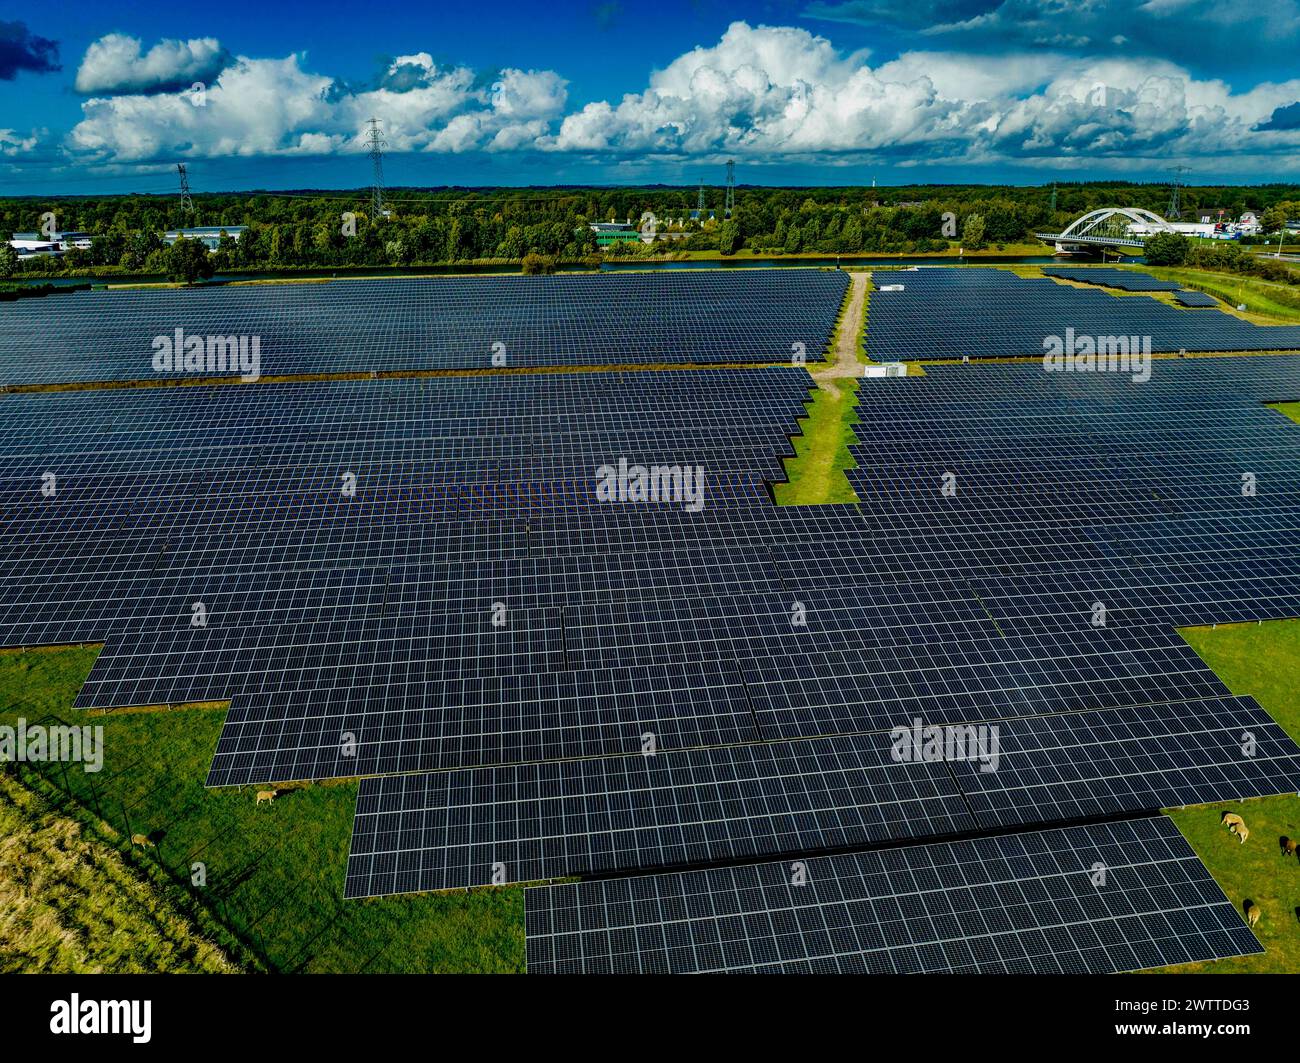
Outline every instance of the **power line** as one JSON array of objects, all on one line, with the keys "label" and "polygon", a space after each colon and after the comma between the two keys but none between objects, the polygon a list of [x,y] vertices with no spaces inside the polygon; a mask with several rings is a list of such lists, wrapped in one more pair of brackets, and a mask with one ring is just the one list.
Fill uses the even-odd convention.
[{"label": "power line", "polygon": [[372,116],[369,120],[370,129],[368,134],[369,154],[373,164],[372,203],[372,222],[384,216],[382,156],[386,143],[383,139],[378,119]]},{"label": "power line", "polygon": [[176,167],[179,175],[181,211],[184,217],[189,218],[193,216],[195,209],[189,186],[186,165],[179,162]]},{"label": "power line", "polygon": [[1181,214],[1180,189],[1182,182],[1182,174],[1190,172],[1190,168],[1185,166],[1175,166],[1172,170],[1173,177],[1172,182],[1170,200],[1166,213],[1166,218],[1175,220],[1179,219]]}]

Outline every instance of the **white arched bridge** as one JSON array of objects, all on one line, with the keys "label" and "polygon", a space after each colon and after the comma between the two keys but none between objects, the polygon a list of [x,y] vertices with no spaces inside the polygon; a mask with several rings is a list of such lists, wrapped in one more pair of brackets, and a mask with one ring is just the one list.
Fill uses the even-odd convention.
[{"label": "white arched bridge", "polygon": [[1156,233],[1178,231],[1168,221],[1151,211],[1140,208],[1108,207],[1092,211],[1078,218],[1060,233],[1035,233],[1037,237],[1045,242],[1054,243],[1058,252],[1084,251],[1094,248],[1117,247],[1142,248],[1147,237]]}]

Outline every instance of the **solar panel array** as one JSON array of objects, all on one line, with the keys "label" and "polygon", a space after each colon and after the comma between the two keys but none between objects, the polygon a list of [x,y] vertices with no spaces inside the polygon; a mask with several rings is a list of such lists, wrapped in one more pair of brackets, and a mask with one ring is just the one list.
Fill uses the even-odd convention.
[{"label": "solar panel array", "polygon": [[[1087,349],[1081,344],[1069,346],[1071,339],[1089,338],[1097,348],[1144,346],[1156,353],[1286,351],[1300,351],[1300,325],[1258,325],[1226,313],[1193,315],[1155,299],[1117,298],[1101,290],[1075,288],[1046,278],[1023,278],[1001,268],[925,268],[875,274],[868,309],[865,351],[875,361],[948,360],[1042,356],[1059,346],[1077,354]],[[1136,275],[1116,270],[1126,278]],[[900,284],[903,290],[887,290]]]},{"label": "solar panel array", "polygon": [[1146,273],[1125,269],[1092,266],[1076,267],[1047,266],[1042,269],[1043,275],[1081,283],[1088,283],[1130,292],[1171,292],[1179,290],[1180,286],[1173,282],[1157,278]]},{"label": "solar panel array", "polygon": [[1178,291],[1174,293],[1175,301],[1185,307],[1218,307],[1218,302],[1214,297],[1206,293],[1198,291]]},{"label": "solar panel array", "polygon": [[[225,345],[210,348],[208,337],[245,339],[246,370],[251,364],[252,338],[258,338],[260,376],[522,367],[698,363],[789,362],[798,351],[811,361],[822,359],[849,282],[840,270],[780,270],[624,273],[595,276],[489,276],[464,278],[353,280],[284,285],[224,286],[177,291],[90,292],[13,302],[0,315],[0,386],[237,375],[211,369]],[[175,346],[179,329],[180,349],[193,359],[180,370],[154,367],[154,360],[173,349],[155,345],[165,339]],[[188,337],[201,341],[197,353],[188,346]]]},{"label": "solar panel array", "polygon": [[[935,366],[923,376],[862,383],[849,478],[861,505],[778,508],[771,503],[813,384],[802,368],[686,369],[0,394],[0,646],[105,642],[77,704],[96,708],[232,700],[207,782],[214,786],[362,777],[346,889],[354,897],[573,876],[614,876],[875,848],[1008,831],[1300,789],[1300,750],[1250,699],[1233,697],[1172,629],[1181,624],[1300,615],[1299,430],[1262,403],[1300,396],[1300,358],[1158,360],[1147,380],[1111,373],[1046,373],[1041,365]],[[703,498],[604,501],[601,471],[642,464],[704,469]],[[973,756],[901,756],[897,728],[996,727],[998,747]],[[1058,963],[1117,970],[1129,953],[1104,954],[1046,935]],[[951,291],[982,291],[981,270],[952,271]],[[1166,894],[1143,928],[1182,911]],[[1071,297],[1142,303],[1052,284]],[[1221,955],[1250,943],[1207,935]]]},{"label": "solar panel array", "polygon": [[1007,974],[1113,973],[1264,951],[1170,820],[1156,817],[1100,824],[765,864],[547,886],[526,890],[527,962],[531,973],[990,973]]}]

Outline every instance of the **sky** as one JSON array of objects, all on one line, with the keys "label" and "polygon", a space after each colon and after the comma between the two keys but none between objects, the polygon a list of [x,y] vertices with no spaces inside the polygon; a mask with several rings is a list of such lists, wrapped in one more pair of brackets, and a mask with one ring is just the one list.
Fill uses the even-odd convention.
[{"label": "sky", "polygon": [[960,182],[1042,183],[1110,178],[1165,182],[1174,166],[1186,166],[1188,183],[1300,181],[1300,0],[1251,5],[1229,0],[657,0],[387,4],[233,0],[199,7],[149,0],[21,2],[0,15],[0,194],[171,192],[182,161],[195,191],[361,187],[371,182],[365,132],[371,116],[382,122],[387,186],[722,183],[724,161],[734,159],[740,184],[846,185]]}]

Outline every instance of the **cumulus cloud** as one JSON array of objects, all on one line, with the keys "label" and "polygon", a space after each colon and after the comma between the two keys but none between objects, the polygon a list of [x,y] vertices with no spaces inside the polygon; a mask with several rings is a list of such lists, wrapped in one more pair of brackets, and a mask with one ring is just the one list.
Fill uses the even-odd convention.
[{"label": "cumulus cloud", "polygon": [[300,55],[277,59],[235,58],[213,78],[203,94],[173,93],[119,95],[85,101],[81,119],[68,138],[72,149],[114,161],[143,161],[163,156],[292,155],[366,151],[366,126],[371,116],[381,119],[388,149],[397,152],[434,151],[511,150],[547,132],[547,123],[563,112],[567,96],[566,81],[553,72],[505,69],[490,83],[467,67],[440,67],[427,52],[393,58],[370,87],[357,88],[305,69]]},{"label": "cumulus cloud", "polygon": [[32,152],[37,146],[40,140],[40,135],[36,130],[23,135],[14,129],[0,128],[0,155],[11,157]]},{"label": "cumulus cloud", "polygon": [[1008,48],[1029,46],[1093,54],[1145,54],[1191,60],[1213,53],[1217,61],[1257,62],[1257,54],[1249,47],[1224,52],[1207,43],[1215,34],[1228,31],[1239,41],[1284,43],[1300,40],[1300,4],[1295,0],[1277,0],[1266,7],[1243,4],[1232,0],[969,0],[811,0],[804,12],[807,18],[895,28],[945,42],[967,50],[984,49],[1001,52]]},{"label": "cumulus cloud", "polygon": [[994,65],[976,53],[910,52],[872,69],[863,54],[842,55],[826,39],[795,28],[752,26],[739,22],[730,26],[716,47],[694,49],[652,76],[645,92],[626,95],[617,103],[596,102],[565,118],[549,146],[555,150],[618,153],[887,156],[979,162],[1012,159],[1029,162],[1100,156],[1122,158],[1170,153],[1231,154],[1248,149],[1251,127],[1297,96],[1294,83],[1261,85],[1238,95],[1221,81],[1198,81],[1169,61],[1083,58],[1064,52],[1017,53]]},{"label": "cumulus cloud", "polygon": [[693,48],[650,75],[642,90],[569,110],[566,81],[554,71],[508,69],[485,75],[466,67],[438,65],[426,51],[395,57],[366,86],[352,86],[305,68],[303,57],[232,59],[198,100],[187,93],[141,93],[90,98],[68,141],[72,151],[108,164],[229,155],[316,155],[365,151],[367,119],[379,117],[389,151],[445,153],[539,150],[608,160],[737,156],[759,162],[781,160],[1004,163],[1056,166],[1103,158],[1118,167],[1182,157],[1274,157],[1277,168],[1291,167],[1300,139],[1291,108],[1300,97],[1300,81],[1260,84],[1242,93],[1221,80],[1199,79],[1169,60],[1079,56],[1068,49],[1013,52],[994,64],[978,52],[916,50],[872,67],[867,51],[843,53],[826,38],[799,28],[758,26],[736,21],[713,45]]},{"label": "cumulus cloud", "polygon": [[230,53],[214,38],[191,39],[187,41],[167,39],[161,41],[144,53],[140,39],[113,32],[97,40],[89,46],[77,72],[75,83],[76,91],[84,95],[144,95],[174,92],[189,88],[194,82],[212,82],[231,61]]},{"label": "cumulus cloud", "polygon": [[788,153],[891,150],[943,135],[962,105],[942,99],[928,78],[884,82],[866,66],[863,54],[840,55],[828,40],[793,27],[757,27],[733,22],[715,47],[696,48],[653,75],[645,92],[625,95],[619,103],[596,102],[565,118],[550,147],[557,150],[658,152],[674,154],[762,151]]},{"label": "cumulus cloud", "polygon": [[40,74],[59,71],[61,67],[58,62],[58,43],[31,33],[22,21],[5,22],[0,20],[0,80],[13,80],[21,70]]}]

